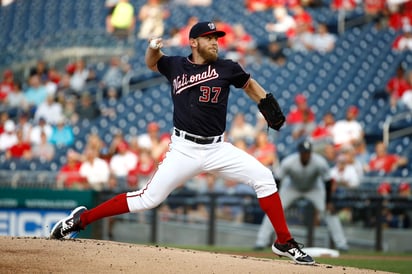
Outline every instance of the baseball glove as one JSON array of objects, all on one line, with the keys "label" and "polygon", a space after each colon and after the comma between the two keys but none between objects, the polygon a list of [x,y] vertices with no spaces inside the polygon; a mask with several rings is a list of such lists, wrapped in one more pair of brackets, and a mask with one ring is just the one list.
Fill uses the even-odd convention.
[{"label": "baseball glove", "polygon": [[267,93],[265,98],[261,99],[259,103],[258,102],[258,107],[260,111],[263,115],[268,124],[269,127],[274,129],[278,131],[281,128],[285,121],[285,117],[277,101],[271,93]]}]

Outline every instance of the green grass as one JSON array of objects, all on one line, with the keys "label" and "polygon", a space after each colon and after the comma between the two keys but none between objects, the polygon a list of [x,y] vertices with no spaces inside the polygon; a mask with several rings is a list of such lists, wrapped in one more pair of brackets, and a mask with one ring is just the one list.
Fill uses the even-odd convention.
[{"label": "green grass", "polygon": [[[351,251],[342,255],[338,258],[322,257],[315,258],[316,262],[318,263],[330,265],[352,267],[397,273],[408,274],[412,273],[412,254],[408,253],[387,253],[368,251]],[[243,256],[251,256],[256,257],[278,259],[269,249],[261,251],[254,251],[249,248],[226,247],[210,246],[186,246],[168,245],[166,246],[184,249],[190,249],[194,250],[238,255]]]},{"label": "green grass", "polygon": [[[404,273],[406,274],[411,273],[412,262],[412,258],[409,258],[409,262],[407,259],[401,259],[393,257],[393,258],[385,256],[385,259],[373,258],[374,259],[366,258],[359,258],[361,259],[353,258],[315,258],[318,263],[333,265],[338,266],[356,267],[358,268],[385,271],[397,273]],[[380,255],[375,255],[378,257]]]}]

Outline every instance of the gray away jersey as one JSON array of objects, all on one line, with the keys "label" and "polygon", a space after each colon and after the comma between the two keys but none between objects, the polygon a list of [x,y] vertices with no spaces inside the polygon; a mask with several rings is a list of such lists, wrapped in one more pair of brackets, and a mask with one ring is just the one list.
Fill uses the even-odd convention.
[{"label": "gray away jersey", "polygon": [[278,177],[283,181],[289,179],[294,187],[299,190],[303,192],[308,191],[312,189],[318,184],[322,184],[326,181],[331,179],[329,166],[326,160],[320,155],[312,152],[310,160],[308,164],[304,166],[300,163],[299,153],[295,153],[285,158],[280,164],[279,169],[277,173]]}]

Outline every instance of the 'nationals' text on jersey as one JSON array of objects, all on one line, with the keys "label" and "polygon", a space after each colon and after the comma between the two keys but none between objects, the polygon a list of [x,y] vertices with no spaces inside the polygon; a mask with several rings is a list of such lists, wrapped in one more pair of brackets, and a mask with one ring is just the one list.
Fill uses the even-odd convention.
[{"label": "'nationals' text on jersey", "polygon": [[[159,72],[163,74],[171,84],[172,88],[171,93],[174,106],[174,126],[180,129],[197,135],[206,136],[217,136],[224,133],[226,126],[226,118],[228,98],[231,84],[237,88],[243,88],[247,83],[250,78],[250,74],[246,73],[240,65],[230,60],[219,59],[215,62],[202,65],[195,64],[190,60],[191,56],[187,57],[173,56],[163,56],[157,63]],[[207,124],[199,122],[207,120]]]}]

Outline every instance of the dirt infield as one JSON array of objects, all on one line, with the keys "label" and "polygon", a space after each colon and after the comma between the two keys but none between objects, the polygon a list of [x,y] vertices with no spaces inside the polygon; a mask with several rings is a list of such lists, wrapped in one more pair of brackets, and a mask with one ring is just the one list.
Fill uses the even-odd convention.
[{"label": "dirt infield", "polygon": [[341,267],[318,264],[311,266],[301,266],[285,260],[276,260],[215,253],[173,248],[140,245],[115,242],[84,239],[68,240],[51,240],[43,238],[13,237],[1,236],[0,241],[0,273],[163,273],[187,273],[191,274],[210,273],[234,273],[238,274],[245,273],[314,273],[318,274],[327,273],[386,273],[377,271],[345,267]]}]

